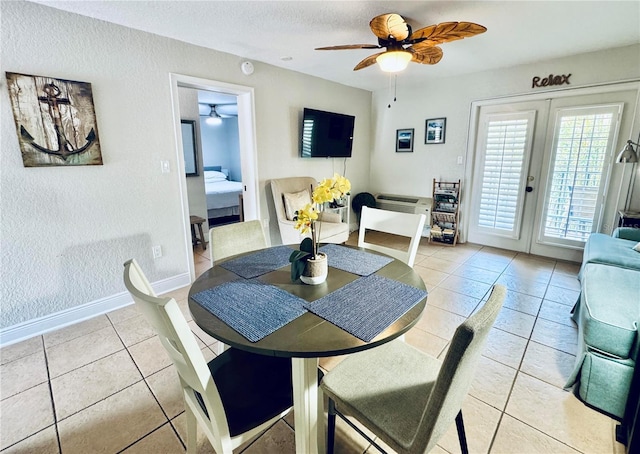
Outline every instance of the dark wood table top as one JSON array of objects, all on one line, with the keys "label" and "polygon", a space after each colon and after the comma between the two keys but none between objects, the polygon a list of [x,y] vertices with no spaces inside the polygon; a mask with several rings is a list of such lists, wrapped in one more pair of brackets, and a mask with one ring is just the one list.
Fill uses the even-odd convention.
[{"label": "dark wood table top", "polygon": [[[420,318],[426,305],[426,297],[383,331],[370,342],[363,341],[309,311],[256,343],[250,341],[194,301],[191,296],[199,292],[238,278],[234,273],[217,265],[202,274],[191,286],[188,305],[194,321],[206,333],[228,345],[244,350],[266,355],[307,358],[333,356],[347,354],[375,347],[400,336],[414,326]],[[260,276],[259,280],[273,285],[310,302],[342,287],[358,278],[358,275],[330,267],[327,280],[324,284],[314,286],[290,281],[290,265],[279,269]],[[426,291],[423,280],[413,269],[401,261],[395,260],[379,270],[375,274],[407,284]],[[368,298],[365,293],[360,298]]]}]

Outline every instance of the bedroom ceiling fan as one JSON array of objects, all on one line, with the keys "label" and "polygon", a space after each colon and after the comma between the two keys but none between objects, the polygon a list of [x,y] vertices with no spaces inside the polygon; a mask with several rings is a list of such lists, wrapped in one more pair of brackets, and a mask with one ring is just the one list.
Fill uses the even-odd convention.
[{"label": "bedroom ceiling fan", "polygon": [[[218,125],[222,123],[222,119],[225,118],[237,117],[237,104],[205,104],[199,103],[202,107],[200,115],[209,117],[205,121],[209,124],[214,125]],[[206,111],[208,108],[208,112]]]},{"label": "bedroom ceiling fan", "polygon": [[474,36],[483,33],[487,30],[484,26],[469,22],[445,22],[421,28],[413,32],[411,27],[401,15],[393,13],[389,13],[374,17],[369,24],[373,33],[378,39],[378,45],[370,44],[357,44],[333,46],[316,48],[316,50],[371,49],[379,49],[386,48],[386,50],[372,55],[362,60],[354,67],[354,71],[368,67],[377,62],[384,72],[397,72],[406,68],[409,62],[414,62],[424,64],[437,64],[444,54],[438,45],[444,43]]}]

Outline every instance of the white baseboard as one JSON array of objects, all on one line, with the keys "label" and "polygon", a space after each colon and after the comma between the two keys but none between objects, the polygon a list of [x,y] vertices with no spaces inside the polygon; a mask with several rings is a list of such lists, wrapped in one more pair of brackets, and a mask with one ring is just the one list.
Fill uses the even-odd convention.
[{"label": "white baseboard", "polygon": [[[77,306],[18,324],[0,330],[0,347],[3,347],[77,323],[133,304],[133,300],[127,291]],[[159,295],[190,285],[191,283],[189,272],[151,283],[154,290]]]}]

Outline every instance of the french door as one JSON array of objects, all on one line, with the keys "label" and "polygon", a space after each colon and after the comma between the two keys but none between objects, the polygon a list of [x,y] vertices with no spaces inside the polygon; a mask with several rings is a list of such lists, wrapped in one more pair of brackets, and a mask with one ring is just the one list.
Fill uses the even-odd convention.
[{"label": "french door", "polygon": [[475,153],[468,238],[471,242],[562,259],[578,260],[589,233],[599,230],[603,221],[603,208],[621,119],[625,102],[633,103],[636,94],[635,90],[486,106],[480,108],[475,144]]}]

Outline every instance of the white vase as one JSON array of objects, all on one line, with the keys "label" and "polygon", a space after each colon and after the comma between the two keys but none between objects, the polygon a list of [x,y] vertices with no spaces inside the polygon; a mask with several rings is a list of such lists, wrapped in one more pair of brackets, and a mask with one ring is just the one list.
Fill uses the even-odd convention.
[{"label": "white vase", "polygon": [[326,254],[322,253],[318,253],[318,256],[314,259],[307,259],[305,268],[300,278],[303,283],[310,285],[317,285],[326,281],[328,270],[328,259]]}]

